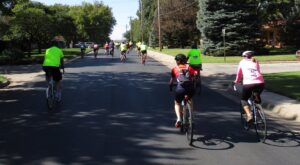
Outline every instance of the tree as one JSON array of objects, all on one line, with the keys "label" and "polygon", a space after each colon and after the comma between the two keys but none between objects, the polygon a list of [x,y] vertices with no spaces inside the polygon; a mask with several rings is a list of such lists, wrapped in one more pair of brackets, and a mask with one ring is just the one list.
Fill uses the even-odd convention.
[{"label": "tree", "polygon": [[198,1],[192,0],[166,0],[161,2],[160,6],[161,20],[161,29],[163,36],[163,42],[167,45],[173,47],[183,47],[188,45],[190,46],[192,42],[196,42],[198,40],[199,32],[196,26],[196,17],[198,9],[197,5]]},{"label": "tree", "polygon": [[300,40],[298,36],[300,35],[300,4],[300,0],[259,0],[258,10],[261,21],[272,29],[276,29],[279,34],[277,37],[281,36],[280,37],[280,42],[284,42],[283,43],[288,45],[299,46],[299,42]]},{"label": "tree", "polygon": [[203,50],[208,48],[216,55],[223,55],[223,44],[222,29],[226,29],[226,50],[230,52],[230,54],[240,54],[241,51],[248,49],[257,50],[259,46],[256,42],[256,38],[261,35],[260,31],[261,23],[258,18],[257,11],[257,2],[250,0],[242,0],[244,1],[236,0],[199,0],[199,6],[197,26],[201,33],[201,38],[203,41]]},{"label": "tree", "polygon": [[76,41],[77,33],[77,31],[75,21],[69,14],[70,9],[69,6],[56,4],[57,5],[51,6],[49,6],[49,8],[51,12],[51,19],[53,23],[52,24],[53,28],[51,28],[53,36],[63,36],[67,43],[69,43],[72,41]]},{"label": "tree", "polygon": [[113,16],[112,11],[110,7],[106,6],[101,2],[100,2],[95,1],[94,4],[87,3],[83,3],[82,6],[78,6],[70,7],[70,11],[69,13],[73,18],[77,27],[77,31],[79,34],[79,39],[84,40],[86,40],[98,42],[102,42],[102,43],[108,40],[111,33],[114,25],[116,24],[116,20]]},{"label": "tree", "polygon": [[39,49],[39,53],[41,53],[41,44],[45,41],[49,41],[49,37],[48,35],[51,27],[50,26],[51,19],[50,18],[46,13],[47,8],[43,4],[36,2],[29,2],[22,4],[18,4],[14,7],[13,11],[15,16],[14,17],[12,21],[12,25],[11,29],[12,37],[13,38],[21,40],[27,40],[28,46],[28,54],[30,57],[31,47],[32,43],[37,43]]},{"label": "tree", "polygon": [[25,3],[29,1],[30,0],[2,0],[2,2],[0,2],[0,15],[10,15],[14,14],[12,12],[12,10],[16,4]]}]

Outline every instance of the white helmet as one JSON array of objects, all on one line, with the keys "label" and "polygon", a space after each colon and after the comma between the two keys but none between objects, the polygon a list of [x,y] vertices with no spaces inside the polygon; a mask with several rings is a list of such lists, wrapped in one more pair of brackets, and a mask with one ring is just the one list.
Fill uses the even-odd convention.
[{"label": "white helmet", "polygon": [[246,50],[248,51],[244,51],[242,54],[243,57],[247,57],[248,58],[253,56],[254,52],[255,51]]}]

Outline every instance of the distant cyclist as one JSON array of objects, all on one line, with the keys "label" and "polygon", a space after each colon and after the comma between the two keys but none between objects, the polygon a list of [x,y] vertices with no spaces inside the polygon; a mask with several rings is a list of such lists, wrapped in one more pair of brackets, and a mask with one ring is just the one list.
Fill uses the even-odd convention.
[{"label": "distant cyclist", "polygon": [[104,46],[105,51],[106,55],[109,55],[109,45],[107,41]]},{"label": "distant cyclist", "polygon": [[81,58],[83,58],[85,54],[86,46],[83,41],[80,45],[81,54]]},{"label": "distant cyclist", "polygon": [[54,41],[51,41],[51,47],[46,50],[44,58],[43,67],[44,72],[45,70],[46,76],[46,80],[48,83],[50,75],[51,76],[53,76],[53,80],[55,81],[55,87],[57,92],[56,92],[58,100],[61,100],[61,85],[60,81],[62,80],[62,74],[60,70],[61,67],[64,71],[64,62],[63,58],[64,56],[63,51],[58,47],[58,43],[56,40],[52,40]]},{"label": "distant cyclist", "polygon": [[147,45],[143,43],[140,45],[141,57],[141,63],[145,65],[145,61],[147,57]]},{"label": "distant cyclist", "polygon": [[174,105],[177,118],[175,125],[178,129],[181,125],[181,112],[180,105],[185,96],[187,95],[189,100],[188,102],[191,106],[192,108],[192,99],[191,99],[195,92],[194,90],[193,83],[190,78],[194,75],[195,71],[193,68],[186,64],[187,60],[186,56],[182,54],[178,54],[175,56],[175,60],[177,64],[177,66],[172,69],[171,72],[171,78],[169,83],[170,91],[172,91],[173,82],[176,81],[177,85],[175,91],[175,105]]},{"label": "distant cyclist", "polygon": [[136,47],[138,54],[139,57],[141,54],[140,50],[141,42],[140,41],[136,43]]},{"label": "distant cyclist", "polygon": [[114,54],[114,49],[115,45],[113,40],[111,40],[109,44],[109,54],[113,56]]},{"label": "distant cyclist", "polygon": [[122,42],[120,46],[121,56],[122,57],[120,57],[122,61],[126,59],[126,54],[128,50],[128,46],[127,48],[128,45],[124,42]]},{"label": "distant cyclist", "polygon": [[188,56],[187,56],[190,66],[197,70],[202,70],[202,59],[200,50],[198,49],[196,44],[194,44],[191,46],[191,50],[188,52]]},{"label": "distant cyclist", "polygon": [[245,112],[247,115],[247,122],[251,122],[253,119],[253,117],[251,113],[250,107],[248,103],[248,99],[251,97],[253,90],[255,93],[255,100],[258,104],[259,103],[261,102],[260,95],[264,88],[264,81],[263,76],[260,70],[260,66],[257,60],[253,57],[254,53],[253,51],[245,51],[241,54],[244,58],[240,61],[237,71],[236,78],[234,82],[235,83],[239,83],[243,76],[243,88],[241,100],[241,103]]},{"label": "distant cyclist", "polygon": [[97,58],[97,56],[99,48],[98,44],[94,43],[96,44],[93,45],[94,57]]}]

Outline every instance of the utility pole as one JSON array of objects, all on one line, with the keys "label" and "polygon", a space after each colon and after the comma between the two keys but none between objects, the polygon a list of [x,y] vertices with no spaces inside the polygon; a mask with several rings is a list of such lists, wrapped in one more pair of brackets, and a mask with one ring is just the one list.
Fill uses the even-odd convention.
[{"label": "utility pole", "polygon": [[224,27],[222,30],[223,41],[224,51],[224,62],[226,62],[226,43],[225,45],[226,41],[225,43],[226,30]]},{"label": "utility pole", "polygon": [[132,16],[129,17],[130,21],[130,40],[133,41],[132,30]]},{"label": "utility pole", "polygon": [[140,4],[140,12],[141,26],[141,35],[140,33],[141,37],[142,43],[144,39],[143,36],[143,7],[142,0],[139,0]]},{"label": "utility pole", "polygon": [[161,51],[162,50],[161,39],[161,34],[160,19],[160,0],[157,0],[157,4],[158,8],[157,7],[158,13],[158,24],[159,38],[159,50]]}]

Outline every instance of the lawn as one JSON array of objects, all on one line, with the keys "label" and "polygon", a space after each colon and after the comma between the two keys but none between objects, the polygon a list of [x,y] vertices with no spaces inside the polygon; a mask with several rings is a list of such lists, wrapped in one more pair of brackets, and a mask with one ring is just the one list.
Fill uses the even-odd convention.
[{"label": "lawn", "polygon": [[[278,51],[272,55],[264,55],[256,56],[257,60],[261,62],[266,63],[274,61],[295,61],[297,60],[294,54],[287,53],[286,51],[282,51],[280,52],[284,54],[279,54]],[[220,57],[207,56],[203,55],[202,58],[203,63],[225,63],[223,62],[230,63],[238,63],[241,59],[241,57],[239,56],[226,56],[224,59],[224,56]],[[163,53],[175,56],[175,55],[179,53],[188,54],[189,49],[163,49],[162,52]],[[157,49],[149,49],[155,51],[160,51]],[[272,53],[272,51],[269,52]]]},{"label": "lawn", "polygon": [[264,74],[265,84],[266,89],[289,97],[297,100],[300,101],[300,84],[299,86],[300,78],[300,71],[296,71],[298,72],[286,72],[280,73]]},{"label": "lawn", "polygon": [[[21,59],[17,61],[12,61],[6,56],[1,56],[0,54],[0,64],[27,64],[38,63],[42,63],[44,56],[45,50],[42,50],[42,52],[40,55],[37,50],[33,50],[31,53],[31,58],[27,57],[26,51],[25,54],[25,58]],[[64,58],[67,59],[71,59],[79,55],[80,55],[80,48],[66,48],[64,49],[63,50],[64,54]],[[86,53],[87,52],[91,51],[91,49],[86,49]]]}]

